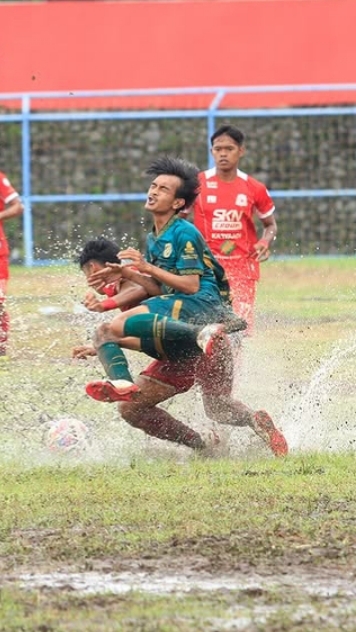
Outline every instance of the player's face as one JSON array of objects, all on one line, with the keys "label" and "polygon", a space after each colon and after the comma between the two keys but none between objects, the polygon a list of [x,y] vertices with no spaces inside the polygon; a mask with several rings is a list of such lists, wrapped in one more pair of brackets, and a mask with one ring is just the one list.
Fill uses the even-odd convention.
[{"label": "player's face", "polygon": [[222,171],[228,171],[237,168],[240,159],[244,152],[244,147],[239,145],[228,135],[222,135],[214,140],[211,151],[216,167]]},{"label": "player's face", "polygon": [[181,184],[180,180],[177,176],[169,175],[159,175],[152,181],[148,191],[145,209],[155,214],[164,214],[171,211],[176,212],[180,208],[184,206],[184,199],[176,197],[176,193]]}]

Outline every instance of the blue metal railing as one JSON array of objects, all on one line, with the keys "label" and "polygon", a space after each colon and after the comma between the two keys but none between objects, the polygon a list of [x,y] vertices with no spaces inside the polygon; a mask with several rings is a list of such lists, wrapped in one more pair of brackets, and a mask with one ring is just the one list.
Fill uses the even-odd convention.
[{"label": "blue metal railing", "polygon": [[[72,202],[116,202],[145,200],[145,192],[130,193],[90,194],[48,194],[40,195],[32,194],[31,187],[31,123],[37,121],[66,121],[167,119],[200,118],[206,119],[208,144],[207,151],[207,160],[209,167],[213,165],[210,149],[209,140],[215,129],[216,120],[220,117],[266,117],[348,115],[356,115],[356,106],[300,107],[225,109],[220,107],[225,96],[236,94],[311,93],[320,92],[356,92],[356,84],[349,84],[332,84],[220,87],[182,88],[99,91],[79,91],[72,94],[66,92],[8,93],[0,94],[0,104],[8,101],[21,103],[21,111],[16,114],[0,114],[0,123],[19,122],[22,128],[22,197],[24,205],[24,258],[26,266],[31,267],[36,263],[33,254],[34,250],[32,216],[31,206],[35,203]],[[70,104],[66,103],[67,111],[34,113],[30,110],[34,101],[60,99],[66,100],[77,99],[173,96],[211,95],[211,101],[206,109],[168,109],[156,110],[70,111]],[[356,197],[356,188],[338,189],[271,190],[271,195],[275,198],[338,197],[345,196]]]}]

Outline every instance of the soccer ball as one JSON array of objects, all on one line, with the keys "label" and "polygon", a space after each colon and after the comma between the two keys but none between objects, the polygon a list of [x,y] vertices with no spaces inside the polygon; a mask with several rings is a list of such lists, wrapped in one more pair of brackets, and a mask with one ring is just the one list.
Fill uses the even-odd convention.
[{"label": "soccer ball", "polygon": [[44,435],[44,442],[46,446],[51,452],[60,453],[71,453],[78,454],[87,450],[89,443],[89,429],[83,422],[77,419],[68,417],[64,417],[48,422],[47,428]]}]

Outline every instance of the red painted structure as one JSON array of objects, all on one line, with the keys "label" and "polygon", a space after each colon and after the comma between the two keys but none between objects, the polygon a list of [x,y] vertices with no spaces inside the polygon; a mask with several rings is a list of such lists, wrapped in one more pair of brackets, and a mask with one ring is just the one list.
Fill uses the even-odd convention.
[{"label": "red painted structure", "polygon": [[[68,91],[117,89],[216,86],[255,86],[259,85],[356,83],[356,0],[202,0],[181,2],[61,2],[6,4],[0,5],[0,92]],[[272,96],[235,96],[223,105],[245,106],[280,105],[302,103],[356,102],[356,93],[346,92],[342,93],[276,94]],[[152,100],[144,106],[206,107],[211,99],[187,97],[184,101],[169,99]],[[60,106],[73,106],[73,96]],[[104,106],[114,105],[113,100],[105,100]],[[122,105],[138,106],[139,101],[131,102]]]}]

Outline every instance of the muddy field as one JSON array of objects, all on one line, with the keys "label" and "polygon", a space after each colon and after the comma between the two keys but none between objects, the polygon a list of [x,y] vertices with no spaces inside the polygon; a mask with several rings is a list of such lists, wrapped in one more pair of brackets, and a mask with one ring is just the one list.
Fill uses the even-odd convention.
[{"label": "muddy field", "polygon": [[[287,437],[292,452],[283,464],[276,464],[262,443],[246,429],[218,428],[222,441],[217,459],[201,464],[187,449],[161,443],[127,427],[112,408],[87,402],[83,385],[99,371],[94,361],[74,366],[68,352],[79,339],[90,338],[94,321],[81,311],[79,275],[15,275],[10,303],[13,322],[10,364],[1,374],[2,392],[0,415],[2,438],[0,449],[1,488],[0,557],[0,632],[110,631],[175,632],[242,630],[250,632],[356,630],[356,507],[354,498],[356,393],[354,386],[356,340],[353,266],[302,271],[290,264],[266,275],[254,338],[244,342],[242,360],[236,374],[236,395],[251,405],[268,409]],[[72,462],[46,452],[42,443],[42,417],[66,413],[88,422],[93,438],[92,450]],[[195,392],[164,404],[171,412],[204,432],[212,426],[203,413],[199,392]],[[133,358],[133,369],[139,371],[144,359]],[[278,304],[276,298],[274,281],[278,280]]]}]

